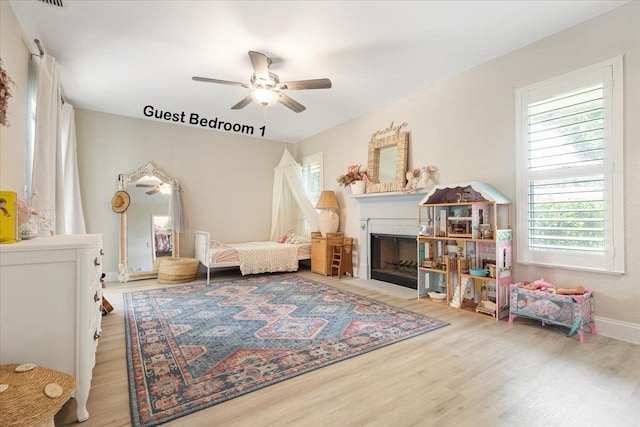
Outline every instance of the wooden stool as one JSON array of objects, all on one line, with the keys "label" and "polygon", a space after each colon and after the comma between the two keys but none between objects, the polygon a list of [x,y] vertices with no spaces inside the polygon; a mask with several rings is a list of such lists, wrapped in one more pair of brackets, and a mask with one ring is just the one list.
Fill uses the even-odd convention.
[{"label": "wooden stool", "polygon": [[333,276],[335,269],[340,279],[343,274],[348,273],[353,278],[352,254],[353,244],[353,238],[343,238],[341,242],[331,242],[333,253],[331,267],[331,275]]},{"label": "wooden stool", "polygon": [[194,258],[179,257],[181,258],[164,258],[160,263],[158,270],[158,283],[166,284],[185,283],[195,280],[197,276],[199,264],[199,259]]},{"label": "wooden stool", "polygon": [[[28,370],[20,371],[28,365],[9,364],[0,366],[0,389],[4,389],[0,394],[0,425],[4,427],[15,426],[27,426],[54,427],[54,416],[59,411],[69,398],[76,386],[76,382],[73,376],[52,369],[36,366]],[[49,386],[56,383],[58,386]]]}]

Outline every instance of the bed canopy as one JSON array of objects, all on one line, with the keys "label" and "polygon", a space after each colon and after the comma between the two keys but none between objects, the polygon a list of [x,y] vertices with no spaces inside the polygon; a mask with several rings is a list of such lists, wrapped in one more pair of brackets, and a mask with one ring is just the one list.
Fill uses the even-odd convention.
[{"label": "bed canopy", "polygon": [[274,170],[274,179],[272,205],[272,223],[271,227],[270,240],[277,240],[290,230],[295,230],[301,235],[302,230],[296,230],[296,224],[301,217],[304,217],[312,230],[317,230],[317,213],[313,205],[304,191],[301,165],[297,163],[286,148],[278,165]]}]

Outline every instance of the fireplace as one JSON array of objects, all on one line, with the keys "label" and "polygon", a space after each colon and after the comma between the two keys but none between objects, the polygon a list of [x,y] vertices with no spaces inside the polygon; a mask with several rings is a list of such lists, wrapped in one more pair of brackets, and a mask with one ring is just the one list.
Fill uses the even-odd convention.
[{"label": "fireplace", "polygon": [[370,233],[371,262],[370,266],[371,274],[371,278],[374,279],[396,284],[413,289],[417,289],[417,268],[418,264],[416,248],[416,236],[384,234]]},{"label": "fireplace", "polygon": [[[418,204],[424,197],[426,193],[416,193],[391,192],[369,194],[358,196],[352,196],[359,202],[360,212],[360,229],[358,263],[358,276],[363,279],[374,279],[407,287],[413,289],[417,289],[417,265],[412,268],[411,263],[417,264],[417,224]],[[389,255],[390,250],[397,251],[397,255]]]}]

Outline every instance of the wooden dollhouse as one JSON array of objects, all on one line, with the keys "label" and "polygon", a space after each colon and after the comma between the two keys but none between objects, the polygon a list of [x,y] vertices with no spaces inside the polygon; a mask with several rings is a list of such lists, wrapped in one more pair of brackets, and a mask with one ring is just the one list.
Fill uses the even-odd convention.
[{"label": "wooden dollhouse", "polygon": [[461,184],[436,186],[420,201],[418,217],[420,232],[417,239],[420,264],[418,268],[418,296],[446,303],[453,307],[490,315],[498,320],[509,315],[508,287],[511,282],[512,257],[512,230],[510,224],[510,201],[490,185],[478,182]]}]

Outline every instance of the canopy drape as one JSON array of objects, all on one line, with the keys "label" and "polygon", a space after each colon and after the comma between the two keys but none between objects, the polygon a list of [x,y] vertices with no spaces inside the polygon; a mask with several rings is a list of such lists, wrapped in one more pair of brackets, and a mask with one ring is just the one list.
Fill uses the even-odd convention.
[{"label": "canopy drape", "polygon": [[302,167],[295,160],[286,148],[278,165],[274,170],[274,180],[272,200],[272,223],[271,227],[270,240],[277,240],[288,231],[296,228],[296,223],[300,218],[300,214],[307,222],[313,231],[317,229],[317,212],[304,190],[302,172]]}]

